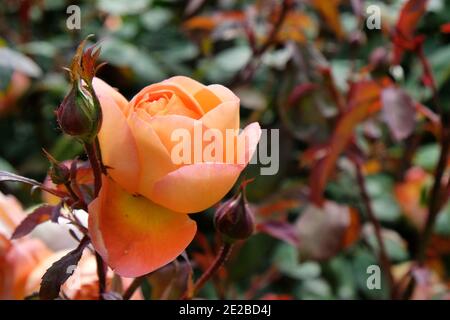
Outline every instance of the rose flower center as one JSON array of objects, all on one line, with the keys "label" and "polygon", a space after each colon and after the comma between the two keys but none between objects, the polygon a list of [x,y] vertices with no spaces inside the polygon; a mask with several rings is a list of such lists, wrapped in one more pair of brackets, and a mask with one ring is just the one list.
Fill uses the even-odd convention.
[{"label": "rose flower center", "polygon": [[141,109],[151,116],[176,115],[183,115],[191,118],[198,119],[202,116],[186,106],[183,102],[177,95],[172,93],[165,92],[160,94],[152,93],[146,93],[135,106],[135,110]]}]

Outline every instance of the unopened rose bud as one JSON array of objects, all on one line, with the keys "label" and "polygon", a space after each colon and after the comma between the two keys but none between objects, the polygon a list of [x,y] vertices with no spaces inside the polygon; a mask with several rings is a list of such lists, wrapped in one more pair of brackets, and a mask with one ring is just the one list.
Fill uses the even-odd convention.
[{"label": "unopened rose bud", "polygon": [[48,173],[50,177],[52,182],[57,185],[64,184],[70,181],[70,169],[65,165],[56,160],[54,157],[45,150],[43,150],[46,156],[50,163],[50,169]]},{"label": "unopened rose bud", "polygon": [[50,167],[49,175],[53,183],[57,185],[64,184],[70,181],[70,170],[65,165],[61,164],[52,164],[51,169]]},{"label": "unopened rose bud", "polygon": [[216,228],[224,237],[225,239],[233,241],[246,239],[252,235],[255,227],[254,216],[245,197],[245,194],[241,191],[235,196],[221,205],[216,211],[214,220]]},{"label": "unopened rose bud", "polygon": [[63,132],[69,135],[79,139],[85,142],[92,142],[99,130],[101,125],[101,110],[97,98],[93,96],[78,84],[79,82],[75,81],[70,92],[65,98],[57,110],[57,118],[60,126]]}]

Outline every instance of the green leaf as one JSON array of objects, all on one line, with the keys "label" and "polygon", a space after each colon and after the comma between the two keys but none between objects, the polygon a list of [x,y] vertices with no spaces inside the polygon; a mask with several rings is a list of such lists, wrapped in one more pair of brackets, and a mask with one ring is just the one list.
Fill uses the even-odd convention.
[{"label": "green leaf", "polygon": [[390,176],[382,174],[378,174],[366,177],[366,185],[368,193],[370,197],[374,213],[379,220],[383,222],[393,222],[397,220],[401,217],[401,212],[400,208],[398,204],[393,196],[393,185],[394,181]]},{"label": "green leaf", "polygon": [[247,62],[251,56],[251,51],[249,47],[245,46],[238,46],[233,48],[225,50],[218,54],[215,58],[215,65],[224,71],[231,72],[236,72],[240,70]]},{"label": "green leaf", "polygon": [[301,280],[309,279],[318,277],[320,275],[321,271],[319,264],[315,262],[311,262],[299,263],[299,256],[298,249],[290,245],[283,243],[281,243],[276,249],[273,259],[274,266],[277,266],[281,273],[296,279]]},{"label": "green leaf", "polygon": [[0,67],[8,68],[14,70],[19,71],[29,76],[34,77],[38,77],[42,75],[42,71],[40,67],[32,60],[26,56],[21,53],[6,47],[0,47]]},{"label": "green leaf", "polygon": [[319,300],[329,299],[333,299],[332,291],[331,287],[329,283],[323,279],[319,278],[320,279],[312,279],[304,281],[298,286],[296,290],[296,294],[299,299],[306,300],[314,300],[321,299]]},{"label": "green leaf", "polygon": [[166,9],[160,8],[155,8],[141,15],[140,18],[141,22],[145,28],[151,31],[155,31],[160,29],[170,21],[172,17],[172,12]]},{"label": "green leaf", "polygon": [[[385,277],[381,276],[381,289],[369,289],[367,285],[367,280],[370,275],[367,271],[369,266],[376,265],[374,266],[379,266],[379,263],[373,254],[368,248],[362,247],[358,247],[355,252],[352,262],[352,268],[353,276],[360,291],[367,297],[371,299],[387,299],[389,294],[387,280]],[[383,275],[383,272],[380,273]]]},{"label": "green leaf", "polygon": [[5,92],[8,88],[10,84],[13,71],[11,69],[3,67],[0,66],[0,95]]},{"label": "green leaf", "polygon": [[139,49],[135,46],[126,42],[116,39],[111,39],[104,42],[102,46],[102,57],[113,65],[130,67],[141,79],[151,81],[159,81],[163,79],[168,75],[159,67],[159,63],[147,52],[145,50]]},{"label": "green leaf", "polygon": [[413,159],[413,164],[417,166],[419,166],[426,170],[430,171],[434,170],[437,164],[440,153],[440,146],[437,144],[430,144],[422,146],[417,150],[417,152]]},{"label": "green leaf", "polygon": [[0,171],[6,171],[11,173],[15,173],[16,171],[15,169],[9,162],[2,158],[0,158]]},{"label": "green leaf", "polygon": [[98,0],[97,5],[99,10],[106,12],[113,15],[125,15],[142,13],[144,9],[148,8],[151,3],[151,0],[135,0],[131,1],[115,0]]},{"label": "green leaf", "polygon": [[434,230],[436,233],[445,236],[450,236],[450,201],[449,201],[446,206],[442,209],[437,217],[437,219]]}]

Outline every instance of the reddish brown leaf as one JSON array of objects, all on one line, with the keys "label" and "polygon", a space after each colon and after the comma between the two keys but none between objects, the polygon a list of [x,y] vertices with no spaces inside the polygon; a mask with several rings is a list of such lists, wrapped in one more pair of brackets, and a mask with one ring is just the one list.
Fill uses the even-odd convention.
[{"label": "reddish brown leaf", "polygon": [[152,299],[164,300],[171,299],[179,299],[186,290],[191,276],[191,266],[185,261],[181,262],[175,259],[175,261],[159,269],[151,274],[147,279],[152,288]]},{"label": "reddish brown leaf", "polygon": [[415,104],[411,97],[402,89],[395,87],[390,87],[383,89],[381,93],[382,109],[383,118],[387,125],[394,140],[400,141],[408,137],[413,132],[416,123],[415,119],[416,117]]},{"label": "reddish brown leaf", "polygon": [[344,112],[338,122],[326,149],[326,155],[314,165],[310,178],[310,190],[311,188],[310,198],[312,202],[319,206],[323,204],[323,192],[327,182],[331,175],[335,167],[337,159],[347,146],[351,140],[354,128],[360,123],[365,120],[371,115],[379,110],[381,105],[380,100],[380,85],[373,81],[362,81],[357,83],[353,84],[349,94],[348,107],[345,113]]},{"label": "reddish brown leaf", "polygon": [[327,201],[322,208],[312,205],[308,206],[297,221],[296,225],[297,233],[299,240],[299,247],[301,255],[306,258],[320,261],[328,259],[332,257],[344,248],[343,247],[346,232],[352,224],[350,212],[350,208],[331,201]]},{"label": "reddish brown leaf", "polygon": [[350,222],[344,234],[344,236],[342,242],[343,247],[345,248],[349,247],[357,241],[360,237],[361,229],[361,225],[358,211],[357,210],[353,208],[349,208]]},{"label": "reddish brown leaf", "polygon": [[341,22],[338,8],[341,0],[312,0],[311,4],[312,4],[315,9],[322,15],[326,23],[332,32],[334,32],[338,38],[342,39],[344,36],[344,31]]},{"label": "reddish brown leaf", "polygon": [[40,299],[47,300],[51,300],[57,298],[59,295],[61,285],[71,276],[81,257],[84,249],[89,245],[90,241],[89,237],[84,237],[80,243],[77,248],[70,252],[52,265],[45,273],[42,279],[39,295]]},{"label": "reddish brown leaf", "polygon": [[21,176],[8,172],[4,171],[0,171],[0,182],[10,181],[15,182],[20,182],[28,184],[41,189],[59,197],[63,197],[67,195],[63,192],[49,188],[36,181],[32,179]]},{"label": "reddish brown leaf", "polygon": [[431,178],[429,174],[420,167],[412,167],[406,172],[405,181],[397,184],[394,189],[394,194],[405,216],[420,230],[422,230],[427,216],[427,209],[426,205],[421,203],[421,197],[422,191],[428,180]]},{"label": "reddish brown leaf", "polygon": [[287,222],[277,221],[268,221],[257,225],[257,230],[261,232],[265,233],[275,238],[286,242],[294,246],[298,246],[299,240],[295,230],[294,226]]},{"label": "reddish brown leaf", "polygon": [[408,0],[403,6],[400,13],[395,29],[393,39],[394,46],[393,59],[393,64],[399,64],[401,60],[404,50],[413,50],[415,46],[414,39],[414,33],[417,25],[420,19],[424,14],[426,9],[426,5],[428,0]]},{"label": "reddish brown leaf", "polygon": [[50,219],[54,206],[44,205],[36,209],[25,218],[17,227],[11,237],[11,239],[17,239],[22,237],[28,234],[38,225]]},{"label": "reddish brown leaf", "polygon": [[312,83],[305,83],[295,86],[294,88],[290,94],[288,98],[288,106],[290,107],[297,103],[299,99],[303,97],[306,94],[308,94],[317,88],[317,85]]},{"label": "reddish brown leaf", "polygon": [[207,32],[211,31],[217,27],[221,24],[231,22],[243,22],[245,18],[245,13],[238,11],[231,11],[227,12],[220,12],[213,15],[196,16],[187,20],[184,24],[184,27],[188,30],[192,31],[193,30],[207,31]]}]

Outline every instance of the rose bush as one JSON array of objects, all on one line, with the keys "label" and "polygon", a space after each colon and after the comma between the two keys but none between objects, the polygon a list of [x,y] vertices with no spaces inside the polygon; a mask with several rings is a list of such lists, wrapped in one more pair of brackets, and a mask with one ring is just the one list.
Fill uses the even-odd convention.
[{"label": "rose bush", "polygon": [[[259,123],[251,123],[239,135],[239,98],[228,89],[220,85],[205,86],[190,78],[177,76],[156,84],[145,87],[129,103],[122,95],[100,79],[95,78],[93,84],[102,108],[103,121],[99,136],[102,159],[109,175],[104,177],[99,197],[89,205],[89,227],[92,241],[96,249],[115,271],[124,276],[138,276],[152,271],[166,264],[178,256],[192,240],[196,231],[196,225],[187,214],[201,211],[217,203],[232,187],[254,153],[261,134]],[[190,134],[192,145],[200,143],[201,150],[208,147],[203,140],[195,142],[195,129],[198,125],[204,130],[213,129],[225,138],[227,129],[235,133],[223,145],[224,152],[218,152],[213,161],[203,161],[191,156],[192,163],[178,163],[170,157],[176,144],[173,135],[176,130],[183,129]],[[244,161],[239,161],[238,154],[244,154]],[[230,158],[225,158],[222,154],[235,154]]]}]

